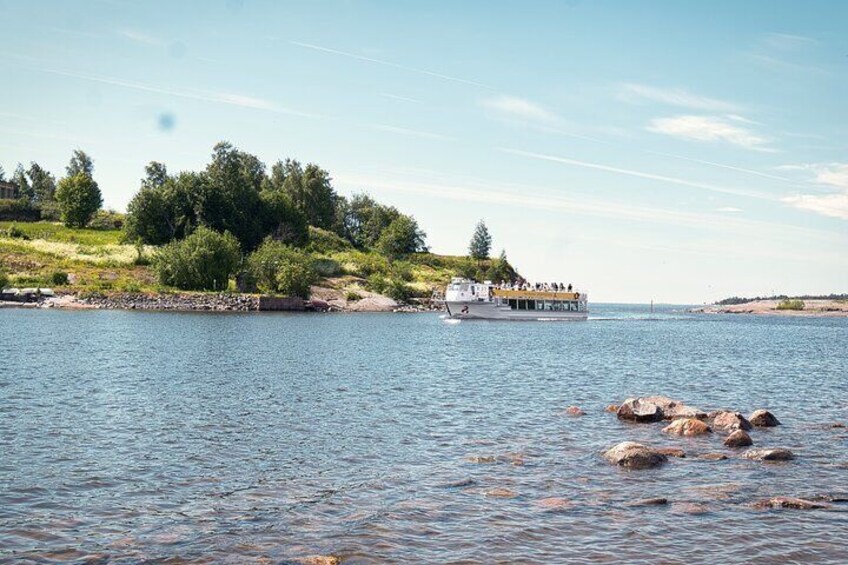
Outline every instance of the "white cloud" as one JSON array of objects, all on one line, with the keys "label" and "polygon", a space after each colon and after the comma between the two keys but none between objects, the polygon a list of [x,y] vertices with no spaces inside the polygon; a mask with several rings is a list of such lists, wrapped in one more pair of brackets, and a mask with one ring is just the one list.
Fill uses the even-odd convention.
[{"label": "white cloud", "polygon": [[808,210],[825,216],[848,219],[848,164],[844,163],[784,165],[784,168],[791,167],[795,170],[808,170],[814,173],[814,182],[820,185],[837,187],[840,191],[835,194],[800,194],[782,199],[785,203],[800,209]]},{"label": "white cloud", "polygon": [[164,46],[168,43],[163,39],[134,30],[128,29],[124,29],[117,32],[122,36],[137,43],[160,47]]},{"label": "white cloud", "polygon": [[769,140],[756,134],[749,129],[728,122],[721,118],[712,116],[683,115],[669,118],[659,118],[652,120],[647,129],[652,132],[659,133],[681,138],[702,141],[722,141],[751,150],[770,152],[776,151],[768,146]]},{"label": "white cloud", "polygon": [[739,208],[733,207],[728,207],[730,206],[726,207],[721,207],[716,209],[717,212],[730,213],[739,213],[743,212],[743,210]]},{"label": "white cloud", "polygon": [[619,99],[630,102],[635,102],[646,100],[668,105],[700,110],[724,112],[737,112],[740,108],[735,104],[717,99],[696,95],[684,89],[678,88],[665,89],[645,85],[628,83],[621,86],[618,93]]},{"label": "white cloud", "polygon": [[437,140],[451,140],[452,138],[444,135],[430,132],[382,124],[369,124],[369,127],[377,130],[414,137]]},{"label": "white cloud", "polygon": [[480,102],[482,106],[494,110],[512,117],[534,121],[547,122],[556,122],[560,120],[557,115],[534,103],[526,99],[505,95],[485,99]]}]

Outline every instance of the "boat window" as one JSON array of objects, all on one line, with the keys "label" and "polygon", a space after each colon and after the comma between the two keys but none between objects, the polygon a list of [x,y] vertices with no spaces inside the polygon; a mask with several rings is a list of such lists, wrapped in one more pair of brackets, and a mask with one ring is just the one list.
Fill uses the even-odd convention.
[{"label": "boat window", "polygon": [[517,309],[517,300],[515,299],[508,299],[508,301],[507,301],[511,309],[513,310]]}]

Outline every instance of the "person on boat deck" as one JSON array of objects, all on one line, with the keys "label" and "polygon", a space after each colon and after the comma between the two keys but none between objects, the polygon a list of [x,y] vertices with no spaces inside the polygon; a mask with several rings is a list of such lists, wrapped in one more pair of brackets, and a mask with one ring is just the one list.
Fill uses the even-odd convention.
[{"label": "person on boat deck", "polygon": [[558,285],[555,281],[553,284],[553,289],[554,291],[558,291],[559,289]]},{"label": "person on boat deck", "polygon": [[567,288],[568,292],[572,292],[572,285],[570,282]]}]

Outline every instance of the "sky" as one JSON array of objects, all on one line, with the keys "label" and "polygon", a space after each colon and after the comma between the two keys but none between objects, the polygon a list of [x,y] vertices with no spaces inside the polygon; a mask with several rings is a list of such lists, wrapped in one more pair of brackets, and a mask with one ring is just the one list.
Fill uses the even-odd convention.
[{"label": "sky", "polygon": [[484,219],[493,237],[493,255],[504,249],[512,263],[530,280],[571,282],[594,301],[699,304],[730,296],[848,292],[848,2],[717,1],[356,2],[221,0],[168,2],[0,0],[3,40],[0,46],[0,163],[9,175],[18,163],[37,162],[60,177],[75,147],[91,154],[106,206],[124,211],[150,160],[164,161],[170,172],[203,169],[215,143],[224,139],[270,163],[289,157],[327,168],[340,195],[364,192],[417,218],[434,253],[465,254],[477,220]]}]

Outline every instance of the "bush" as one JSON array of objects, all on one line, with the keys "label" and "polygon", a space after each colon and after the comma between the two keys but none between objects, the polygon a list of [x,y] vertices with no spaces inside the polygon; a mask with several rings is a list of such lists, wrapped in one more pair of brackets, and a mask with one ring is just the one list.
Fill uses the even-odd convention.
[{"label": "bush", "polygon": [[386,278],[380,275],[374,274],[368,278],[367,286],[370,291],[387,296],[398,301],[407,301],[411,295],[410,289],[404,281],[397,279]]},{"label": "bush", "polygon": [[333,232],[312,226],[309,226],[309,242],[306,249],[312,252],[327,254],[327,253],[351,250],[352,246],[349,242]]},{"label": "bush", "polygon": [[65,286],[69,284],[69,277],[67,273],[59,271],[56,271],[51,275],[50,280],[51,284],[55,286]]},{"label": "bush", "polygon": [[317,278],[313,263],[307,255],[278,241],[266,240],[248,259],[248,270],[259,289],[265,292],[308,298],[311,286]]},{"label": "bush", "polygon": [[38,206],[25,199],[0,199],[0,221],[38,221],[41,216],[41,211]]},{"label": "bush", "polygon": [[352,302],[358,301],[362,299],[361,295],[355,291],[350,290],[346,292],[345,297],[347,301]]},{"label": "bush", "polygon": [[99,230],[113,230],[122,229],[124,222],[124,215],[111,210],[108,211],[100,210],[94,216],[88,224],[88,228]]},{"label": "bush", "polygon": [[8,287],[9,285],[9,280],[8,276],[4,271],[0,270],[0,290],[1,290]]},{"label": "bush", "polygon": [[794,310],[799,311],[804,309],[805,305],[804,301],[797,299],[783,299],[777,306],[777,310]]},{"label": "bush", "polygon": [[312,260],[312,267],[318,277],[330,277],[337,276],[343,272],[338,262],[329,258],[319,257]]},{"label": "bush", "polygon": [[8,238],[29,240],[30,238],[26,233],[17,226],[15,224],[11,224],[5,231],[0,231],[0,235],[4,235]]},{"label": "bush", "polygon": [[44,221],[57,222],[61,220],[61,212],[58,204],[54,201],[48,201],[40,203],[40,219]]},{"label": "bush", "polygon": [[154,268],[162,284],[185,290],[220,290],[228,288],[229,276],[236,272],[241,259],[239,242],[228,231],[223,234],[201,226],[182,241],[173,242],[161,248],[154,260]]}]

